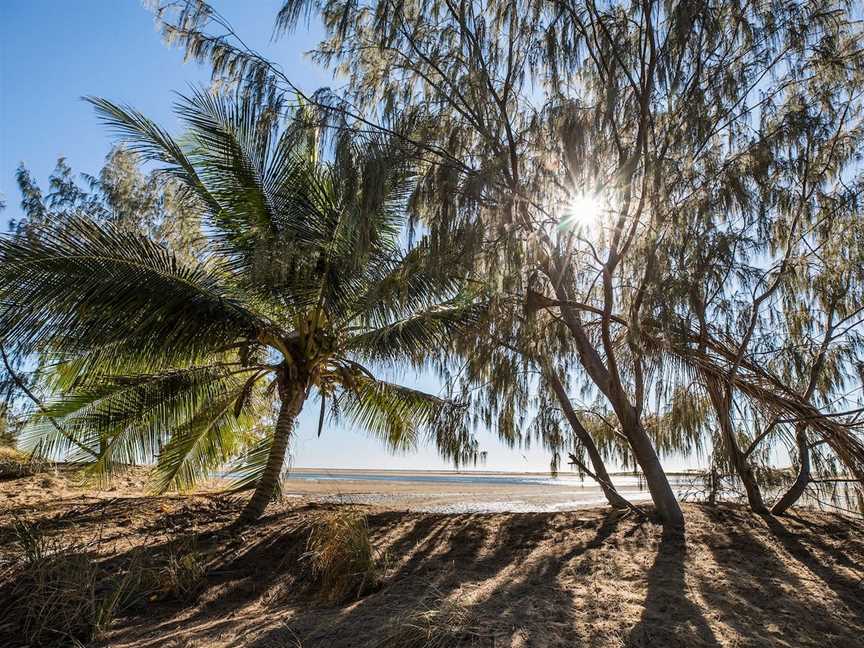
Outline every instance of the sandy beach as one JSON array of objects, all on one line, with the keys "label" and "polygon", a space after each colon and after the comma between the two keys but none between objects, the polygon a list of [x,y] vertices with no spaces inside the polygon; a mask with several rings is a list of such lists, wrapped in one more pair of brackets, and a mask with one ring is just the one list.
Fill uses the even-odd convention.
[{"label": "sandy beach", "polygon": [[[296,468],[290,471],[282,484],[285,497],[322,502],[363,504],[395,510],[440,513],[552,512],[590,508],[604,505],[606,501],[599,486],[588,478],[582,479],[572,473],[561,473],[556,476],[545,473],[522,473],[481,471],[403,471],[318,469]],[[616,475],[613,479],[616,489],[634,503],[649,501],[650,497],[639,477],[631,475]],[[688,490],[694,478],[679,475],[670,477],[674,487],[682,493]]]},{"label": "sandy beach", "polygon": [[[756,516],[737,505],[706,506],[686,503],[687,538],[665,536],[656,521],[587,505],[592,495],[566,480],[543,485],[543,476],[484,475],[440,482],[427,474],[391,475],[298,471],[286,483],[283,501],[271,505],[260,523],[242,530],[232,527],[244,500],[216,493],[158,496],[146,495],[143,471],[131,471],[106,490],[94,490],[75,481],[73,471],[62,467],[58,472],[0,482],[0,646],[23,646],[15,615],[9,616],[20,581],[21,529],[48,542],[71,543],[100,572],[114,577],[144,563],[164,578],[170,565],[195,565],[195,580],[181,592],[162,588],[119,609],[93,648],[234,648],[397,648],[410,619],[434,620],[443,609],[453,614],[450,646],[494,648],[623,648],[855,647],[864,645],[864,529],[860,521],[806,509],[784,519]],[[334,604],[321,600],[309,579],[304,560],[311,525],[324,516],[348,509],[364,515],[381,570],[381,582],[371,593]],[[545,511],[487,512],[506,503]],[[548,510],[576,503],[574,511]]]}]

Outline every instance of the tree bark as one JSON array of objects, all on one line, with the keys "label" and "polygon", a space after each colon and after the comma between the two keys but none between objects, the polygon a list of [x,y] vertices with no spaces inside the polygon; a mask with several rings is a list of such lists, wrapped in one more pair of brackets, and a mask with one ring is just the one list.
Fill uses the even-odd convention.
[{"label": "tree bark", "polygon": [[711,378],[705,384],[716,413],[722,437],[728,451],[732,465],[745,490],[751,510],[757,513],[769,513],[765,504],[751,465],[738,444],[730,415],[731,404],[731,387],[722,385],[717,379]]},{"label": "tree bark", "polygon": [[273,439],[264,472],[256,485],[255,491],[243,510],[239,519],[239,523],[251,523],[257,520],[263,513],[275,494],[295,420],[301,409],[305,399],[305,389],[300,384],[280,391],[281,403],[274,431]]},{"label": "tree bark", "polygon": [[574,337],[581,363],[591,378],[610,403],[622,427],[622,432],[628,440],[636,460],[641,468],[655,507],[664,527],[670,530],[681,530],[684,526],[684,517],[674,492],[671,487],[652,442],[641,423],[640,416],[620,384],[620,380],[614,379],[588,337],[577,313],[569,304],[570,300],[562,281],[555,281],[558,277],[550,275],[552,279],[565,323]]},{"label": "tree bark", "polygon": [[[799,421],[796,425],[796,442],[799,454],[799,471],[795,481],[787,491],[775,504],[771,511],[776,515],[782,515],[801,498],[811,480],[811,457],[807,434],[807,421]],[[809,403],[816,388],[817,382],[825,363],[828,349],[833,337],[835,327],[834,318],[837,302],[833,300],[827,316],[826,330],[820,346],[818,355],[811,368],[808,385],[803,395],[804,400]],[[832,442],[831,447],[835,447]]]},{"label": "tree bark", "polygon": [[811,479],[811,470],[810,451],[806,431],[807,424],[803,422],[799,422],[796,426],[796,442],[798,447],[799,457],[799,470],[795,481],[783,496],[776,502],[771,511],[774,515],[783,515],[791,506],[795,504],[804,493]]},{"label": "tree bark", "polygon": [[[622,424],[622,430],[630,443],[635,457],[641,468],[652,499],[665,528],[672,530],[681,530],[684,526],[683,514],[678,501],[659,460],[657,453],[634,408],[627,402],[618,406],[624,411],[618,416]],[[613,402],[613,407],[618,411]]]},{"label": "tree bark", "polygon": [[591,462],[593,469],[594,477],[600,486],[610,506],[616,509],[624,509],[631,508],[629,504],[613,487],[604,462],[594,441],[587,429],[585,429],[574,410],[564,387],[557,373],[553,368],[545,366],[544,371],[563,412],[575,435],[584,448]]}]

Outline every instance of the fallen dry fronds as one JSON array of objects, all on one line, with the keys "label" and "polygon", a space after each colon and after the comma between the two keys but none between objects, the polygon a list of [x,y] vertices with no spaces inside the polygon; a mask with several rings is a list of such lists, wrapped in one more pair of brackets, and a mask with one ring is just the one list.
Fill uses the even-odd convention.
[{"label": "fallen dry fronds", "polygon": [[448,648],[454,646],[466,647],[479,646],[482,636],[476,629],[477,618],[470,608],[459,598],[449,598],[433,588],[432,593],[422,599],[418,605],[402,614],[394,617],[382,640],[375,644],[375,648]]}]

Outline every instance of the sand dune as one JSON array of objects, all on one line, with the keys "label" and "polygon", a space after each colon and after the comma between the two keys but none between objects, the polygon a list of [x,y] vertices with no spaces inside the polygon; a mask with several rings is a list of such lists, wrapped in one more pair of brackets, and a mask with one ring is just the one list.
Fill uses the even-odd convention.
[{"label": "sand dune", "polygon": [[[123,611],[93,646],[150,648],[233,647],[346,648],[400,646],[393,633],[400,619],[433,606],[458,605],[468,620],[456,646],[505,648],[594,646],[711,647],[770,646],[854,647],[864,645],[864,526],[861,522],[809,510],[785,519],[753,516],[738,506],[686,505],[687,537],[665,536],[655,523],[597,508],[569,512],[448,514],[393,510],[393,503],[435,506],[417,486],[393,486],[378,506],[363,505],[374,546],[386,565],[380,590],[340,605],[323,604],[306,587],[298,559],[306,549],[306,523],[338,504],[320,503],[320,499],[370,495],[369,482],[331,483],[331,491],[320,482],[287,483],[292,496],[271,507],[259,525],[240,532],[230,526],[243,503],[214,495],[156,497],[144,495],[140,473],[131,473],[111,491],[86,491],[61,474],[0,482],[0,611],[11,585],[1,577],[14,573],[15,548],[13,518],[24,520],[49,536],[83,539],[106,570],[123,570],[133,555],[156,561],[176,546],[194,547],[205,568],[203,586],[190,598],[153,600]],[[457,508],[464,503],[464,484],[443,488],[437,497]],[[0,612],[0,646],[20,645],[20,635],[4,634]],[[481,494],[486,502],[500,485]]]}]

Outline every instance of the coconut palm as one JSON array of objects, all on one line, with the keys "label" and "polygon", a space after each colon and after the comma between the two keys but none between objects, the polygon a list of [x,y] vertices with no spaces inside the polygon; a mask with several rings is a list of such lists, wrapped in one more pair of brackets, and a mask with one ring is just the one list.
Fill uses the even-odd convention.
[{"label": "coconut palm", "polygon": [[177,103],[177,112],[189,131],[179,140],[139,113],[100,99],[92,99],[100,116],[131,149],[181,183],[196,207],[203,208],[207,252],[191,263],[142,235],[79,217],[43,227],[36,237],[10,237],[0,241],[0,304],[8,337],[50,356],[56,365],[52,381],[57,394],[47,411],[61,426],[33,426],[46,452],[95,453],[86,470],[105,477],[116,467],[155,459],[154,484],[158,490],[187,487],[233,460],[238,488],[255,488],[240,519],[257,519],[276,492],[296,417],[312,395],[320,396],[322,423],[327,401],[331,412],[384,439],[391,448],[407,450],[426,437],[433,438],[443,456],[457,462],[476,457],[476,442],[462,423],[461,408],[454,403],[375,377],[386,366],[420,366],[481,312],[480,302],[463,292],[458,251],[443,254],[426,239],[405,246],[406,204],[412,188],[411,171],[397,145],[385,138],[339,135],[325,163],[320,143],[299,117],[283,127],[251,101],[197,93]]}]

